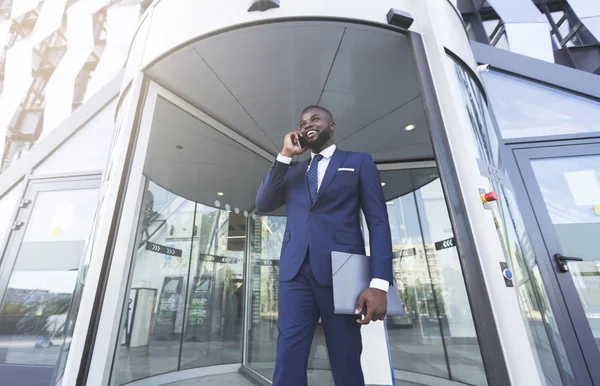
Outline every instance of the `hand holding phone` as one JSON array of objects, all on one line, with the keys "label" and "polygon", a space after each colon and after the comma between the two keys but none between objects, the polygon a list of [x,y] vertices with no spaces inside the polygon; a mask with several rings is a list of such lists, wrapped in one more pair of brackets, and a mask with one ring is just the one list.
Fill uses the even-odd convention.
[{"label": "hand holding phone", "polygon": [[303,135],[300,131],[294,131],[289,133],[285,136],[283,148],[281,152],[282,156],[291,157],[301,154],[308,150],[306,147],[306,140]]}]

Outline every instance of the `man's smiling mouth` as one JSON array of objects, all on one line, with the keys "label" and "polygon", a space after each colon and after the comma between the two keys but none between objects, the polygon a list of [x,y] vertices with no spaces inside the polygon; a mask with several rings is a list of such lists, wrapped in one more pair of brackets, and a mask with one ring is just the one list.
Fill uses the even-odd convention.
[{"label": "man's smiling mouth", "polygon": [[314,137],[317,133],[317,131],[315,130],[310,130],[306,132],[305,136],[309,138],[310,138]]}]

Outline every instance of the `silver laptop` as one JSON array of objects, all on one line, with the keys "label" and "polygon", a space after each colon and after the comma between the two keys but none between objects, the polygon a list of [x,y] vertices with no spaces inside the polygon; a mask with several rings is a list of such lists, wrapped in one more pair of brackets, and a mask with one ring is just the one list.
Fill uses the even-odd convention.
[{"label": "silver laptop", "polygon": [[[365,255],[333,251],[332,256],[333,291],[334,297],[334,313],[339,314],[355,314],[356,305],[361,294],[369,285],[371,280],[370,269],[370,257]],[[394,281],[388,290],[387,316],[404,316],[404,308],[396,282]]]}]

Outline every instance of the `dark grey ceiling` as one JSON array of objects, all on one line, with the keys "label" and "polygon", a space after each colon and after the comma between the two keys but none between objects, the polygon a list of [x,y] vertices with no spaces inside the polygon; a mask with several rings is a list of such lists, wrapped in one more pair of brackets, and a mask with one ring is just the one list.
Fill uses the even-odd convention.
[{"label": "dark grey ceiling", "polygon": [[[306,105],[321,104],[332,112],[336,121],[336,143],[344,150],[370,152],[376,162],[399,162],[418,159],[433,159],[432,151],[407,37],[393,31],[355,24],[331,22],[288,22],[249,27],[220,34],[192,44],[163,59],[148,70],[148,74],[157,82],[275,157],[287,132],[297,129],[300,113]],[[160,185],[184,197],[209,205],[218,199],[240,209],[252,208],[256,189],[271,162],[169,103],[159,99],[152,129],[149,153],[145,166],[146,175]],[[418,127],[408,133],[402,129],[409,123]],[[223,192],[224,196],[216,197],[217,192]]]}]

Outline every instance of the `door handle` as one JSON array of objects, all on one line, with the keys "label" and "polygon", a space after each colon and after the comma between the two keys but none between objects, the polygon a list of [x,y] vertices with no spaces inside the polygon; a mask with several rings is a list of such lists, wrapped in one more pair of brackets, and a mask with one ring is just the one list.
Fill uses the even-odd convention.
[{"label": "door handle", "polygon": [[560,272],[565,273],[569,271],[569,268],[567,264],[568,261],[583,261],[583,258],[573,257],[564,256],[560,254],[555,254],[554,257],[556,260],[559,267]]}]

